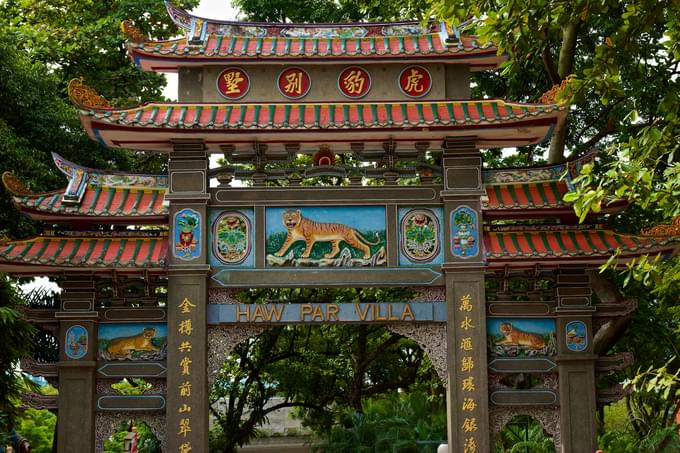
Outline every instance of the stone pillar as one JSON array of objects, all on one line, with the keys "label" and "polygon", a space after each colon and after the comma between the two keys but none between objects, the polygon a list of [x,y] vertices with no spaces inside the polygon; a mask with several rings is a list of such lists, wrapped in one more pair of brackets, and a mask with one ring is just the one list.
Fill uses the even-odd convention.
[{"label": "stone pillar", "polygon": [[557,287],[556,330],[558,353],[556,359],[559,375],[560,415],[560,424],[562,443],[562,452],[594,452],[597,448],[595,363],[597,356],[593,353],[592,328],[592,315],[596,309],[591,303],[591,292],[588,276],[584,274],[584,268],[561,268],[558,275]]},{"label": "stone pillar", "polygon": [[490,451],[486,341],[486,321],[481,212],[480,196],[484,193],[481,175],[482,159],[475,146],[474,138],[466,139],[444,140],[442,165],[444,177],[444,189],[440,195],[444,204],[445,262],[442,268],[445,273],[447,310],[447,355],[448,377],[447,395],[448,441],[450,452],[471,453]]},{"label": "stone pillar", "polygon": [[60,323],[60,355],[58,365],[59,378],[57,452],[88,452],[95,451],[95,423],[97,328],[98,313],[95,308],[95,292],[94,283],[90,275],[68,275],[62,285],[61,310],[55,314]]},{"label": "stone pillar", "polygon": [[208,158],[202,142],[174,142],[174,150],[170,153],[169,172],[169,192],[167,196],[170,214],[167,318],[168,322],[167,389],[166,421],[167,425],[167,453],[195,453],[208,451],[208,424],[207,343],[207,291],[209,275],[207,233],[207,203],[209,199]]}]

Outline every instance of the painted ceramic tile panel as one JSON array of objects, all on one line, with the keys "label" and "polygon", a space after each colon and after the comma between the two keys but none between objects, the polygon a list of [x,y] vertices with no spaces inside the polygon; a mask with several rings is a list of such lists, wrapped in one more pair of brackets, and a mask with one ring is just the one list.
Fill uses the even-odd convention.
[{"label": "painted ceramic tile panel", "polygon": [[268,266],[311,267],[342,267],[385,266],[387,257],[385,208],[381,206],[356,206],[352,207],[332,207],[266,208],[266,261]]},{"label": "painted ceramic tile panel", "polygon": [[237,209],[232,210],[212,210],[210,214],[211,229],[210,234],[210,241],[212,245],[212,252],[210,258],[210,264],[216,267],[234,266],[253,267],[254,263],[253,242],[253,236],[254,214],[252,209]]},{"label": "painted ceramic tile panel", "polygon": [[488,346],[490,355],[496,357],[520,357],[547,356],[556,355],[557,349],[555,332],[556,328],[554,319],[537,319],[508,318],[504,319],[487,319]]},{"label": "painted ceramic tile panel", "polygon": [[443,260],[441,241],[442,208],[399,208],[398,214],[399,222],[399,265],[432,265],[441,264]]},{"label": "painted ceramic tile panel", "polygon": [[587,328],[584,322],[580,321],[571,321],[565,326],[566,338],[566,346],[570,351],[577,352],[583,351],[588,347]]},{"label": "painted ceramic tile panel", "polygon": [[465,206],[460,206],[451,212],[451,239],[452,255],[462,258],[470,258],[478,255],[479,249],[477,229],[478,222],[477,219],[478,215],[472,208]]},{"label": "painted ceramic tile panel", "polygon": [[98,359],[103,360],[116,360],[149,361],[165,360],[167,353],[167,323],[104,323],[99,325],[98,338]]},{"label": "painted ceramic tile panel", "polygon": [[66,341],[65,350],[66,355],[71,359],[78,360],[87,355],[89,338],[87,329],[80,325],[73,325],[66,330],[65,343]]},{"label": "painted ceramic tile panel", "polygon": [[178,211],[174,216],[174,242],[173,253],[175,257],[184,260],[192,260],[198,258],[201,253],[201,218],[198,212],[188,208]]}]

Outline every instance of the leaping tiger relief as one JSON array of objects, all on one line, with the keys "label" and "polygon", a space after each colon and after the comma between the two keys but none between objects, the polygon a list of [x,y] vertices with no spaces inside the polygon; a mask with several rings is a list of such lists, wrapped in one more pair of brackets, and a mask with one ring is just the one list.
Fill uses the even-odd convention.
[{"label": "leaping tiger relief", "polygon": [[297,209],[267,208],[267,266],[316,267],[344,267],[381,266],[386,264],[386,248],[385,215],[384,207],[313,207]]}]

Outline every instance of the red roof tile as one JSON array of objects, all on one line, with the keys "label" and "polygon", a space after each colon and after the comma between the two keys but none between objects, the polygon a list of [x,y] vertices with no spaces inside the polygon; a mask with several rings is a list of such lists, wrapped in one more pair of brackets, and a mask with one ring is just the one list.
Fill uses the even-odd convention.
[{"label": "red roof tile", "polygon": [[507,227],[500,231],[484,231],[484,241],[486,256],[491,265],[496,264],[522,265],[557,260],[562,264],[572,261],[603,263],[621,249],[620,258],[624,261],[643,254],[672,253],[680,243],[677,238],[653,238],[619,234],[612,231],[599,229],[570,229],[566,227],[555,230],[542,229],[513,230]]},{"label": "red roof tile", "polygon": [[42,273],[64,269],[144,269],[152,271],[165,270],[168,244],[166,233],[148,233],[122,232],[105,235],[99,232],[82,232],[51,236],[42,236],[27,240],[12,241],[0,244],[0,271],[17,274],[34,272],[38,267]]}]

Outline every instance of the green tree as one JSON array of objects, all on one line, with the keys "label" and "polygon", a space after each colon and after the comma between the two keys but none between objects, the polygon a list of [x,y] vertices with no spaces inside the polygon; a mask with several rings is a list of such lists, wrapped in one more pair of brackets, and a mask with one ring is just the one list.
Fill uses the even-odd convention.
[{"label": "green tree", "polygon": [[18,413],[18,403],[21,393],[27,388],[34,388],[31,384],[18,369],[18,360],[30,355],[33,343],[32,339],[35,329],[22,318],[16,307],[20,302],[17,298],[9,280],[4,274],[0,274],[0,343],[2,347],[0,351],[0,416],[4,426],[0,427],[0,431],[7,431],[3,428],[14,427]]},{"label": "green tree", "polygon": [[20,415],[18,424],[16,430],[29,441],[33,453],[52,453],[52,443],[57,419],[56,415],[47,410],[38,410],[29,408]]},{"label": "green tree", "polygon": [[364,401],[360,413],[350,408],[338,412],[336,424],[329,430],[324,431],[321,435],[322,442],[315,450],[328,453],[369,452],[381,453],[404,452],[431,452],[439,443],[445,443],[447,422],[444,397],[440,394],[433,395],[421,389],[406,393],[392,393],[376,398],[370,398]]}]

